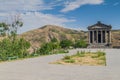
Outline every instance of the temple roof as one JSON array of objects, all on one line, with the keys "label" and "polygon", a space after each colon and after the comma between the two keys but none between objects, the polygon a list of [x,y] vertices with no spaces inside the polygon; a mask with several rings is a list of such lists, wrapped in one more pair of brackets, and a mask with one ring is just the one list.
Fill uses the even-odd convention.
[{"label": "temple roof", "polygon": [[95,24],[90,26],[88,26],[88,30],[99,29],[111,29],[113,27],[111,25],[107,25],[102,23],[99,21]]}]

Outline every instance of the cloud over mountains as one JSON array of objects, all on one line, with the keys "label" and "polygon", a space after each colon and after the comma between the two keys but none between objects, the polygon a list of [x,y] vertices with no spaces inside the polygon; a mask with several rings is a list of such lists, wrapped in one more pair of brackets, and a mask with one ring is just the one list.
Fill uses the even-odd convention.
[{"label": "cloud over mountains", "polygon": [[[73,22],[77,21],[75,19],[68,17],[70,18],[63,16],[65,15],[61,13],[68,12],[72,11],[82,6],[87,4],[91,4],[95,5],[96,4],[100,4],[104,2],[103,0],[0,0],[0,20],[4,20],[8,19],[11,14],[13,15],[14,14],[20,14],[23,20],[25,25],[24,26],[23,30],[25,31],[28,30],[42,26],[46,24],[52,24],[61,25],[65,25],[65,23]],[[56,9],[56,12],[59,12],[59,14],[53,14],[48,12],[53,10]],[[57,10],[56,7],[58,7],[59,5],[60,9],[61,10]],[[43,11],[47,11],[47,13],[43,13]],[[63,15],[61,16],[58,15]]]}]

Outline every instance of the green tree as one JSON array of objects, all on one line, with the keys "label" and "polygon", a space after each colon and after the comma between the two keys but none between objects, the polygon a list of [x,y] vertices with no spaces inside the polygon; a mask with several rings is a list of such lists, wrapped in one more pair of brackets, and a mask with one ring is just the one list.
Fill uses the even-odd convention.
[{"label": "green tree", "polygon": [[61,48],[68,48],[73,45],[73,42],[69,40],[62,40],[60,43]]},{"label": "green tree", "polygon": [[52,37],[51,42],[57,42],[59,41],[55,38],[53,38]]},{"label": "green tree", "polygon": [[9,25],[3,22],[1,22],[0,25],[0,35],[2,36],[6,36],[7,32],[9,28]]},{"label": "green tree", "polygon": [[83,40],[77,40],[74,45],[75,48],[86,48],[87,47],[87,43]]},{"label": "green tree", "polygon": [[50,54],[54,54],[54,52],[56,49],[60,49],[59,43],[57,42],[48,42],[50,43],[46,43],[42,45],[38,52],[39,53],[42,55]]},{"label": "green tree", "polygon": [[0,35],[3,36],[8,36],[12,41],[13,43],[16,38],[18,29],[23,26],[23,23],[19,15],[15,15],[14,18],[13,22],[10,24],[4,23],[6,22],[1,22],[0,25]]},{"label": "green tree", "polygon": [[[15,17],[14,21],[10,24],[6,24],[5,22],[1,22],[0,25],[0,35],[5,36],[7,36],[2,40],[0,42],[0,60],[3,60],[4,61],[8,59],[8,57],[11,57],[16,56],[20,58],[23,58],[27,56],[28,54],[27,49],[31,48],[30,47],[30,43],[24,39],[22,38],[17,37],[17,34],[18,28],[23,26],[23,22],[21,20],[19,16],[15,16]],[[3,35],[4,34],[6,35]]]},{"label": "green tree", "polygon": [[3,61],[8,59],[8,57],[11,57],[16,56],[20,58],[22,58],[26,57],[28,53],[27,54],[27,49],[30,48],[30,43],[24,39],[22,38],[18,39],[17,38],[13,44],[12,41],[8,38],[6,38],[1,41],[0,42],[0,59],[3,60]]}]

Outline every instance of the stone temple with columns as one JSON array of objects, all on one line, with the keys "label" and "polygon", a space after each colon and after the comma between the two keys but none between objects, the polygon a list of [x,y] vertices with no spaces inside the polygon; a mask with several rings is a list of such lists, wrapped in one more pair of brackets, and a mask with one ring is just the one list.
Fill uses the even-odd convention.
[{"label": "stone temple with columns", "polygon": [[88,26],[88,37],[89,35],[88,40],[89,38],[88,42],[89,40],[89,44],[88,48],[107,48],[111,47],[112,42],[111,41],[111,32],[112,26],[111,25],[107,25],[102,23],[99,21],[95,24],[90,26]]}]

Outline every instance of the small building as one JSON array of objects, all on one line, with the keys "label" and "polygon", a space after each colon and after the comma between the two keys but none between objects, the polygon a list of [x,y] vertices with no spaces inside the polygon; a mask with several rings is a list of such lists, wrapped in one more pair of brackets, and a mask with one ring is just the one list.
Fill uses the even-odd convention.
[{"label": "small building", "polygon": [[112,42],[111,39],[111,32],[112,26],[111,25],[107,25],[102,23],[99,21],[95,24],[90,26],[88,26],[88,37],[89,35],[88,40],[89,38],[88,42],[89,40],[89,44],[88,48],[100,48],[111,47]]}]

